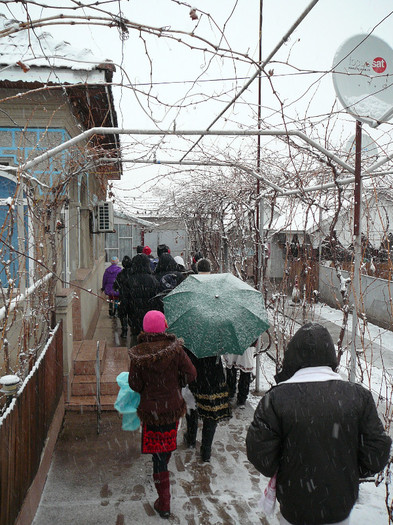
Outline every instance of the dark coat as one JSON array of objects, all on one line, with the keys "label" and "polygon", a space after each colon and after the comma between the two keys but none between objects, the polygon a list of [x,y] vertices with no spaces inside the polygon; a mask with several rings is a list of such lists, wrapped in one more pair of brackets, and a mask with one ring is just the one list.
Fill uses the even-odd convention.
[{"label": "dark coat", "polygon": [[[156,279],[158,287],[157,304],[157,309],[164,312],[164,306],[163,299],[167,293],[168,293],[185,279],[186,275],[179,271],[179,267],[175,260],[170,254],[165,252],[160,256],[154,275]],[[159,281],[166,277],[169,276],[169,281],[172,285],[172,281],[174,282],[172,288],[167,288],[164,283]],[[175,276],[172,280],[171,276]]]},{"label": "dark coat", "polygon": [[185,414],[186,406],[180,389],[196,378],[196,370],[184,350],[181,341],[172,334],[161,333],[153,334],[142,332],[138,337],[138,344],[130,348],[128,353],[130,357],[129,385],[135,391],[140,393],[141,397],[140,404],[138,408],[138,415],[142,423],[152,425],[161,425],[173,423]]},{"label": "dark coat", "polygon": [[384,430],[376,409],[371,393],[360,385],[337,379],[315,381],[316,375],[321,370],[315,367],[322,366],[327,372],[336,362],[333,341],[325,328],[310,322],[301,328],[291,341],[285,354],[283,366],[286,375],[307,368],[307,373],[314,374],[307,382],[283,382],[269,390],[261,400],[255,412],[253,421],[248,431],[246,440],[248,459],[264,475],[270,477],[277,473],[277,497],[282,515],[293,525],[316,524],[339,522],[347,518],[358,496],[359,477],[376,473],[383,469],[388,460],[391,442]]},{"label": "dark coat", "polygon": [[143,254],[137,254],[132,260],[131,269],[128,275],[127,290],[127,300],[129,319],[132,334],[137,335],[142,331],[143,319],[147,312],[154,309],[158,309],[159,304],[155,297],[158,291],[158,285],[156,280],[151,273],[150,265],[150,261],[147,255]]},{"label": "dark coat", "polygon": [[119,302],[118,313],[119,317],[126,317],[128,314],[129,307],[128,303],[129,291],[128,287],[129,275],[131,268],[131,258],[127,256],[124,256],[122,262],[123,269],[119,272],[113,285],[113,289],[119,291]]},{"label": "dark coat", "polygon": [[231,410],[229,400],[229,393],[221,357],[212,357],[198,358],[189,350],[185,349],[197,371],[197,377],[195,381],[190,383],[189,387],[195,398],[198,412],[198,415],[202,418],[213,419],[217,421],[224,419],[229,419],[231,416]]},{"label": "dark coat", "polygon": [[185,277],[182,272],[178,270],[178,265],[172,256],[168,253],[163,253],[159,258],[154,274],[155,277],[158,283],[162,277],[170,273],[176,275],[177,280],[177,284],[183,281]]}]

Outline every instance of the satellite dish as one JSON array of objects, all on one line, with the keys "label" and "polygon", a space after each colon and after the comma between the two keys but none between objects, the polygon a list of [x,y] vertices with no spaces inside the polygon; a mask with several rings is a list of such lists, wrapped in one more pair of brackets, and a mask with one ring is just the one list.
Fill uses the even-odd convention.
[{"label": "satellite dish", "polygon": [[336,53],[333,63],[333,83],[338,98],[345,109],[357,119],[368,124],[372,127],[377,127],[381,122],[388,121],[393,115],[393,49],[381,39],[373,35],[361,34],[352,37],[345,41]]},{"label": "satellite dish", "polygon": [[[372,140],[368,134],[362,133],[361,138],[361,147],[362,159],[364,160],[378,157],[378,147],[375,141]],[[345,145],[345,151],[350,155],[355,155],[356,151],[356,136],[352,135],[348,140]]]}]

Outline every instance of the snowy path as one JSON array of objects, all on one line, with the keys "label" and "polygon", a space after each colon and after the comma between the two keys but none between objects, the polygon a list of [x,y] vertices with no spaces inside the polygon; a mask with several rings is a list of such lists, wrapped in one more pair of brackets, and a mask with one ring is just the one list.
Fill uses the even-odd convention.
[{"label": "snowy path", "polygon": [[[102,413],[102,434],[96,435],[96,416],[92,413],[67,413],[63,429],[57,443],[52,463],[39,507],[33,525],[73,525],[78,522],[87,525],[148,525],[162,522],[152,507],[156,495],[151,476],[152,468],[150,456],[141,456],[140,451],[140,433],[121,431],[121,421],[116,413]],[[179,430],[178,447],[170,462],[172,501],[172,514],[168,522],[184,525],[279,525],[278,508],[273,516],[266,518],[258,507],[261,492],[269,481],[259,474],[247,460],[245,446],[245,435],[260,397],[251,394],[245,410],[235,409],[233,418],[227,423],[219,425],[216,434],[211,464],[204,464],[199,461],[198,450],[187,450],[182,443],[183,430]],[[389,525],[385,505],[385,485],[361,484],[359,499],[352,512],[351,525]],[[393,347],[393,333],[371,325],[369,334],[374,346],[383,345],[383,355],[391,355]],[[340,313],[324,305],[317,305],[314,315],[331,330],[337,332],[341,322]],[[270,358],[263,354],[261,361],[264,382],[261,387],[268,389],[276,370]],[[374,366],[370,372],[374,391],[378,390],[378,381],[383,380],[382,370]]]}]

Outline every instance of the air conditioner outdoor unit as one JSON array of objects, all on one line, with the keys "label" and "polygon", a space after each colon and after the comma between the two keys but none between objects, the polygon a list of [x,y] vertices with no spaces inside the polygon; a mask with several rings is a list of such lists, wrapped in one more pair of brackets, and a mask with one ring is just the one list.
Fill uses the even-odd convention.
[{"label": "air conditioner outdoor unit", "polygon": [[94,206],[93,213],[93,232],[98,233],[113,232],[114,228],[114,222],[113,203],[109,202],[101,202]]}]

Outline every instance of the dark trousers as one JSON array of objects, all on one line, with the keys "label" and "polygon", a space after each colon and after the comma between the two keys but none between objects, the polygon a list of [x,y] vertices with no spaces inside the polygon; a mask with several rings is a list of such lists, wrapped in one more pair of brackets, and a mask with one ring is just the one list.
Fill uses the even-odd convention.
[{"label": "dark trousers", "polygon": [[185,439],[187,446],[191,447],[195,447],[198,427],[198,415],[197,410],[190,410],[190,413],[187,413],[186,415],[187,431],[185,435]]},{"label": "dark trousers", "polygon": [[212,445],[213,440],[217,425],[218,422],[212,419],[204,418],[203,421],[202,431],[201,452],[202,456],[204,456],[209,459],[210,457]]},{"label": "dark trousers", "polygon": [[168,470],[168,463],[171,456],[171,452],[163,452],[161,453],[154,453],[152,454],[153,464],[153,472],[156,473],[164,472]]},{"label": "dark trousers", "polygon": [[226,369],[227,378],[227,382],[229,393],[230,398],[234,397],[236,393],[236,388],[237,376],[238,370],[240,374],[238,382],[237,404],[243,404],[246,402],[249,392],[250,385],[251,381],[251,372],[244,372],[234,367]]},{"label": "dark trousers", "polygon": [[[207,418],[203,418],[202,430],[201,451],[202,458],[206,460],[210,459],[212,444],[214,437],[217,425],[217,421]],[[191,410],[189,414],[186,415],[187,429],[185,436],[186,441],[188,446],[195,446],[198,427],[198,414],[197,410]]]},{"label": "dark trousers", "polygon": [[118,297],[117,297],[110,295],[108,296],[109,302],[109,315],[112,316],[116,315],[117,314],[118,304]]}]

